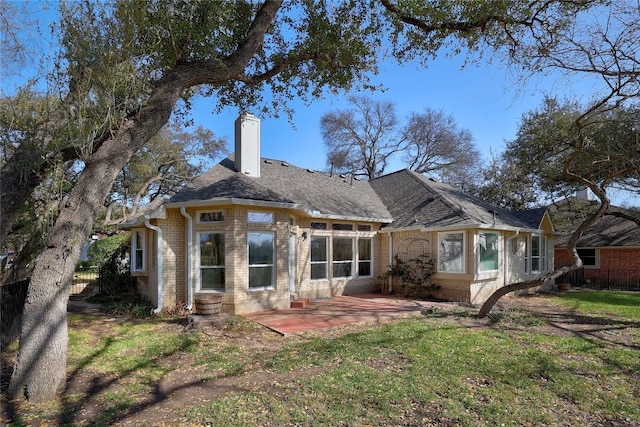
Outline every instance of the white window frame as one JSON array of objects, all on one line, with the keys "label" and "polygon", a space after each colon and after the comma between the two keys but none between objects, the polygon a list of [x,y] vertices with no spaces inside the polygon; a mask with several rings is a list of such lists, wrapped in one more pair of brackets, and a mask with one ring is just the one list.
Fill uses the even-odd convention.
[{"label": "white window frame", "polygon": [[530,238],[531,237],[527,236],[524,239],[524,271],[527,275],[530,271]]},{"label": "white window frame", "polygon": [[[354,246],[356,239],[354,236],[332,236],[331,243],[331,272],[332,278],[349,278],[354,276],[354,264],[356,253]],[[351,243],[351,259],[347,260],[335,260],[335,251],[334,245],[336,240],[349,240]],[[346,265],[348,264],[350,268],[349,273],[351,274],[344,276],[335,276],[335,268],[339,265]]]},{"label": "white window frame", "polygon": [[[247,264],[248,262],[247,271],[247,287],[250,291],[270,289],[274,289],[275,268],[276,252],[276,236],[274,232],[270,231],[249,231],[247,234]],[[261,264],[250,264],[250,234],[261,235],[271,235],[271,263]],[[271,268],[270,283],[266,286],[251,286],[250,279],[250,273],[252,268],[265,268],[267,267]]]},{"label": "white window frame", "polygon": [[[373,248],[373,238],[358,238],[357,241],[357,270],[356,272],[358,277],[373,277],[373,261],[374,257]],[[360,252],[360,241],[366,241],[369,243],[369,247],[370,259],[362,259]],[[360,275],[360,267],[361,263],[368,263],[370,273],[367,275]]]},{"label": "white window frame", "polygon": [[[146,271],[146,260],[147,256],[146,245],[146,229],[144,228],[132,229],[131,244],[131,272],[142,272]],[[142,255],[141,256],[141,264],[143,265],[138,265],[138,254]]]},{"label": "white window frame", "polygon": [[586,250],[593,250],[594,252],[594,264],[584,264],[584,259],[581,258],[583,262],[583,268],[588,269],[599,269],[600,267],[600,253],[598,248],[577,248],[578,252]]},{"label": "white window frame", "polygon": [[[541,263],[543,262],[541,255],[542,255],[542,236],[538,234],[531,235],[530,254],[530,260],[531,264],[530,269],[531,273],[536,274],[543,272]],[[538,248],[537,246],[538,251],[537,255],[534,255],[534,241],[536,238],[538,241]],[[537,268],[534,268],[534,260],[537,261]]]},{"label": "white window frame", "polygon": [[[223,243],[224,245],[225,234],[221,232],[198,232],[197,235],[197,247],[198,279],[198,290],[204,292],[226,292],[226,273],[225,264],[220,265],[204,266],[201,263],[202,256],[201,255],[201,236],[204,235],[218,234],[223,236]],[[202,269],[223,269],[223,276],[225,279],[222,284],[222,288],[202,288]],[[226,247],[223,246],[223,250],[226,251]],[[223,257],[225,257],[227,253],[223,253]]]},{"label": "white window frame", "polygon": [[[329,269],[329,258],[328,254],[329,250],[330,240],[329,236],[314,236],[312,235],[310,239],[310,262],[311,266],[310,275],[310,280],[324,280],[328,279]],[[313,250],[311,245],[313,245],[314,239],[323,239],[325,243],[325,249],[324,260],[318,261],[313,261]],[[313,277],[313,265],[324,265],[324,277]]]},{"label": "white window frame", "polygon": [[[437,265],[437,271],[440,273],[465,274],[466,270],[466,239],[467,239],[465,231],[453,231],[449,232],[438,232]],[[461,270],[448,270],[444,268],[442,257],[442,247],[443,238],[449,235],[462,235],[462,244],[461,248],[462,250],[460,263],[461,265]]]},{"label": "white window frame", "polygon": [[540,270],[541,272],[545,272],[549,271],[547,263],[548,259],[548,240],[544,235],[540,235]]},{"label": "white window frame", "polygon": [[[477,264],[477,271],[480,273],[487,273],[492,272],[499,271],[500,267],[501,249],[500,251],[501,244],[500,233],[492,231],[482,231],[478,233],[478,247],[476,260]],[[497,259],[496,268],[488,269],[485,270],[481,268],[481,255],[482,251],[480,245],[481,239],[481,235],[490,235],[496,235],[496,243]]]}]

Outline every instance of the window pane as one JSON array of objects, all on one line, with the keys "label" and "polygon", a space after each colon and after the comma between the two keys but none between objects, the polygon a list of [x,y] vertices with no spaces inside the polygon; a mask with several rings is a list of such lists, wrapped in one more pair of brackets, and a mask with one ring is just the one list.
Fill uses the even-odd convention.
[{"label": "window pane", "polygon": [[359,232],[360,231],[371,231],[371,225],[365,225],[359,224],[357,228]]},{"label": "window pane", "polygon": [[253,266],[249,268],[249,288],[264,287],[268,287],[272,286],[272,278],[273,266]]},{"label": "window pane", "polygon": [[268,287],[272,286],[274,251],[274,237],[273,233],[267,232],[253,232],[248,234],[249,281],[249,288]]},{"label": "window pane", "polygon": [[540,236],[532,236],[531,261],[531,268],[532,272],[536,272],[540,271]]},{"label": "window pane", "polygon": [[273,213],[269,212],[249,212],[248,215],[248,222],[251,223],[269,223],[269,224],[273,223]]},{"label": "window pane", "polygon": [[273,264],[273,233],[248,233],[249,255],[249,265],[262,264]]},{"label": "window pane", "polygon": [[498,269],[498,234],[494,233],[479,233],[479,271],[489,271]]},{"label": "window pane", "polygon": [[359,239],[358,242],[358,256],[359,260],[371,260],[371,239]]},{"label": "window pane", "polygon": [[438,253],[439,259],[439,271],[454,272],[464,272],[463,244],[464,240],[463,233],[447,233],[438,235],[439,241],[439,249]]},{"label": "window pane", "polygon": [[327,261],[328,257],[327,256],[327,237],[311,237],[311,262]]},{"label": "window pane", "polygon": [[199,216],[199,221],[202,222],[213,222],[224,221],[224,212],[220,211],[213,211],[211,212],[201,212]]},{"label": "window pane", "polygon": [[371,270],[372,248],[372,239],[358,239],[358,276],[371,276]]},{"label": "window pane", "polygon": [[225,268],[201,268],[201,289],[208,290],[225,290]]},{"label": "window pane", "polygon": [[352,239],[348,238],[333,238],[333,261],[349,261],[353,260],[353,248]]},{"label": "window pane", "polygon": [[584,266],[596,266],[596,250],[594,249],[577,249],[578,254],[582,261]]},{"label": "window pane", "polygon": [[332,225],[332,229],[335,230],[353,231],[353,225],[351,224],[347,224],[335,223]]},{"label": "window pane", "polygon": [[134,271],[144,270],[145,267],[144,262],[144,253],[145,247],[144,236],[143,232],[139,231],[135,231],[132,239],[133,253],[133,265],[132,267]]},{"label": "window pane", "polygon": [[321,263],[317,264],[312,264],[311,267],[311,279],[323,279],[327,278],[327,264],[325,263]]},{"label": "window pane", "polygon": [[358,264],[358,275],[361,276],[371,276],[371,262],[369,261],[360,261]]},{"label": "window pane", "polygon": [[202,233],[200,236],[200,266],[224,266],[224,234],[220,233]]},{"label": "window pane", "polygon": [[339,263],[334,263],[333,266],[333,277],[347,277],[351,276],[351,262],[341,262]]},{"label": "window pane", "polygon": [[135,252],[135,258],[134,269],[137,270],[142,270],[144,265],[143,263],[144,257],[144,255],[143,250],[138,248]]},{"label": "window pane", "polygon": [[311,222],[310,227],[312,229],[322,230],[326,230],[327,229],[327,225],[326,223],[318,222]]}]

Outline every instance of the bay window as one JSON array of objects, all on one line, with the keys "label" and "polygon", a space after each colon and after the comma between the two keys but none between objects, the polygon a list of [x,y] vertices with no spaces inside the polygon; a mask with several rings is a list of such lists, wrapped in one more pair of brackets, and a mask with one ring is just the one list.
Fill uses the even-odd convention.
[{"label": "bay window", "polygon": [[485,232],[478,233],[478,271],[493,271],[498,270],[499,264],[499,244],[498,246],[499,236],[497,233]]},{"label": "bay window", "polygon": [[438,272],[457,273],[464,273],[465,264],[464,259],[464,252],[465,238],[463,232],[456,232],[452,233],[438,233]]},{"label": "bay window", "polygon": [[248,286],[250,289],[255,288],[264,288],[273,286],[274,278],[274,232],[248,232],[248,257],[249,263]]},{"label": "bay window", "polygon": [[199,253],[198,257],[199,261],[200,277],[199,289],[203,290],[225,291],[225,243],[224,234],[220,233],[199,233]]}]

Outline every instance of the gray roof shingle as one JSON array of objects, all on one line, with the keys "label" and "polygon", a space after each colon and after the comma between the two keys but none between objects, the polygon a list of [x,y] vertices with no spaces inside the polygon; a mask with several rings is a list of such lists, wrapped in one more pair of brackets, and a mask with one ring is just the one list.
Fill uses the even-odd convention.
[{"label": "gray roof shingle", "polygon": [[516,217],[527,224],[531,228],[537,228],[540,226],[547,209],[546,207],[538,207],[540,208],[527,209],[516,211],[510,212]]},{"label": "gray roof shingle", "polygon": [[316,217],[365,219],[391,224],[393,228],[411,227],[438,228],[454,226],[466,226],[489,225],[499,228],[507,227],[534,228],[512,215],[509,211],[501,209],[445,184],[433,181],[418,173],[408,170],[403,170],[368,181],[362,181],[339,175],[335,175],[299,168],[282,161],[270,159],[261,159],[260,178],[252,178],[236,171],[232,158],[227,158],[199,177],[169,200],[169,205],[201,204],[212,201],[229,199],[283,203],[306,211]]},{"label": "gray roof shingle", "polygon": [[[596,248],[599,247],[640,247],[640,226],[633,221],[623,218],[610,215],[605,215],[593,226],[584,232],[583,236],[576,242],[576,247]],[[555,243],[555,247],[565,247],[570,237],[569,233],[556,238]],[[638,214],[620,207],[610,207],[609,211],[619,210],[633,216]]]},{"label": "gray roof shingle", "polygon": [[508,211],[494,206],[489,203],[474,197],[446,184],[433,181],[421,174],[408,170],[403,170],[371,180],[371,185],[382,199],[392,214],[395,220],[392,225],[394,228],[407,227],[418,227],[435,228],[455,226],[472,226],[481,224],[499,227],[511,227],[530,228],[527,224],[515,217]]},{"label": "gray roof shingle", "polygon": [[248,177],[236,171],[232,158],[227,158],[198,178],[170,199],[170,204],[198,202],[220,199],[231,198],[284,203],[289,203],[321,217],[335,217],[369,219],[385,222],[392,221],[391,214],[371,187],[368,182],[296,167],[282,161],[270,159],[261,159],[261,170],[259,179]]}]

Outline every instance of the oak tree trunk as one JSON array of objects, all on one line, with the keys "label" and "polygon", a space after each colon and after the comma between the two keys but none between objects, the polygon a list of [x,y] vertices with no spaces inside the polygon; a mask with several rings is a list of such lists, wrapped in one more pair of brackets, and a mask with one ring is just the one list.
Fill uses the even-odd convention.
[{"label": "oak tree trunk", "polygon": [[19,352],[9,388],[9,395],[16,398],[22,395],[34,402],[51,401],[64,382],[66,369],[67,335],[66,310],[68,294],[76,264],[79,259],[81,246],[91,231],[96,215],[106,199],[119,172],[137,151],[167,123],[176,104],[184,89],[203,84],[214,84],[226,82],[240,76],[249,62],[261,47],[264,36],[281,5],[281,1],[270,1],[261,6],[243,41],[225,61],[200,61],[176,66],[170,70],[154,85],[154,89],[148,100],[135,116],[128,119],[92,153],[62,209],[52,230],[48,246],[40,256],[33,274],[25,302]]}]

